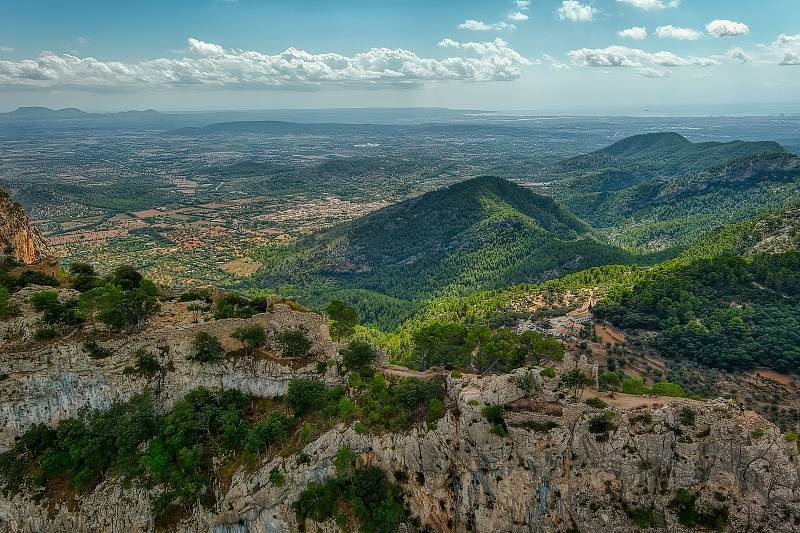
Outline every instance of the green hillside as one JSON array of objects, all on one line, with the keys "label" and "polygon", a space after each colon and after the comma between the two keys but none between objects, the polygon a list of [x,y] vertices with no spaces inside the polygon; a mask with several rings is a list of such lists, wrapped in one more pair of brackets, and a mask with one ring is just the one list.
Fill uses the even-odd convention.
[{"label": "green hillside", "polygon": [[575,173],[554,182],[550,192],[559,202],[607,236],[610,242],[630,249],[646,251],[688,246],[705,233],[726,224],[735,223],[753,217],[767,209],[785,208],[800,200],[800,158],[786,152],[775,143],[708,143],[694,144],[675,134],[659,134],[629,139],[576,161],[588,167],[594,160],[599,170]]},{"label": "green hillside", "polygon": [[562,176],[571,173],[589,174],[595,178],[589,184],[607,185],[601,189],[595,187],[590,190],[616,190],[608,187],[616,182],[629,186],[659,176],[679,176],[708,169],[733,161],[748,157],[787,153],[780,144],[771,141],[755,142],[734,141],[724,143],[714,142],[694,143],[677,133],[666,132],[637,135],[626,138],[598,151],[564,160],[553,167],[553,171]]},{"label": "green hillside", "polygon": [[266,264],[252,281],[257,285],[290,294],[311,305],[322,305],[333,295],[357,303],[367,321],[387,326],[406,318],[418,306],[409,302],[445,295],[455,295],[527,282],[538,282],[595,265],[633,261],[633,257],[620,249],[600,243],[587,225],[549,199],[505,180],[481,176],[383,209],[356,220],[306,238],[288,247],[262,250],[260,258]]}]

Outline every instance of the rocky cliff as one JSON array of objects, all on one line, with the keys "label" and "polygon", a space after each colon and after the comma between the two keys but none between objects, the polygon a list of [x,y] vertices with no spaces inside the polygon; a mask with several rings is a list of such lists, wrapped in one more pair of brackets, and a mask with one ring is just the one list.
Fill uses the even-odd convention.
[{"label": "rocky cliff", "polygon": [[[692,531],[684,523],[689,510],[697,517],[723,517],[728,531],[791,532],[800,528],[800,459],[796,443],[786,440],[774,424],[725,402],[601,395],[608,407],[595,409],[557,388],[557,379],[536,376],[537,392],[530,398],[517,388],[514,375],[481,376],[451,374],[445,380],[447,413],[432,429],[422,425],[401,433],[372,434],[341,423],[305,446],[301,454],[265,456],[254,468],[238,467],[229,482],[218,484],[213,508],[198,507],[175,526],[179,531],[244,532],[293,532],[302,530],[290,506],[310,481],[320,481],[334,474],[333,457],[343,445],[358,453],[362,462],[379,466],[402,491],[409,518],[404,531],[469,532],[629,532],[646,525],[659,532]],[[337,357],[322,317],[276,304],[269,312],[249,319],[273,331],[301,325],[314,340],[311,357],[303,361],[241,357],[214,364],[200,364],[187,359],[189,339],[201,329],[225,339],[242,320],[219,320],[204,324],[169,327],[103,343],[111,356],[94,360],[80,342],[66,342],[4,354],[0,362],[0,434],[5,447],[32,423],[57,421],[87,406],[103,408],[116,399],[126,399],[148,385],[156,389],[158,401],[165,407],[195,386],[238,389],[256,396],[282,396],[291,377],[314,375],[330,383],[345,380],[331,368],[319,375],[316,362]],[[55,502],[34,493],[0,496],[0,530],[15,532],[141,532],[154,530],[148,490],[136,483],[121,483],[111,478],[75,501]],[[142,346],[155,350],[166,371],[151,379],[124,372]],[[507,435],[497,435],[480,411],[485,404],[504,405]],[[307,531],[337,531],[335,523],[317,524],[305,523]],[[277,485],[269,480],[275,468],[284,475],[285,483]]]},{"label": "rocky cliff", "polygon": [[0,190],[0,252],[10,247],[16,259],[25,264],[34,264],[49,256],[45,240],[34,227],[30,225],[27,215],[22,207],[11,199],[4,191]]}]

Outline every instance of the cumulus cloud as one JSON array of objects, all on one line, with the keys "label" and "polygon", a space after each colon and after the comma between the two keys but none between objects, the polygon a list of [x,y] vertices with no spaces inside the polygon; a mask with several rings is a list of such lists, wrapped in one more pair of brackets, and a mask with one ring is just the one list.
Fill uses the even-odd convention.
[{"label": "cumulus cloud", "polygon": [[528,9],[530,5],[530,1],[528,0],[516,0],[515,3],[518,9],[522,10],[526,10]]},{"label": "cumulus cloud", "polygon": [[616,1],[621,2],[643,10],[657,10],[678,7],[680,4],[680,0],[618,0]]},{"label": "cumulus cloud", "polygon": [[635,40],[642,40],[646,38],[648,34],[646,27],[630,27],[632,28],[625,29],[618,32],[619,37],[628,38]]},{"label": "cumulus cloud", "polygon": [[558,17],[562,20],[568,20],[574,22],[592,21],[596,13],[596,9],[589,5],[583,4],[579,1],[575,0],[564,0],[561,6],[557,11]]},{"label": "cumulus cloud", "polygon": [[781,58],[778,65],[785,66],[800,66],[800,34],[792,35],[781,34],[768,48],[777,53]]},{"label": "cumulus cloud", "polygon": [[586,48],[570,51],[568,54],[573,64],[580,66],[593,67],[626,67],[641,68],[649,66],[662,67],[686,67],[693,66],[704,67],[718,65],[719,61],[711,58],[695,57],[683,57],[666,51],[650,53],[643,50],[619,46],[610,46],[603,49],[592,49]]},{"label": "cumulus cloud", "polygon": [[655,33],[658,38],[668,38],[680,40],[698,40],[703,34],[695,29],[678,27],[670,25],[662,26],[657,28]]},{"label": "cumulus cloud", "polygon": [[219,45],[192,38],[188,40],[189,56],[181,58],[160,58],[135,62],[103,61],[90,57],[43,52],[37,58],[15,61],[0,61],[0,86],[63,87],[80,87],[102,89],[120,89],[140,87],[201,86],[209,87],[306,89],[324,85],[399,86],[440,81],[471,81],[475,82],[513,80],[521,76],[520,68],[531,63],[501,39],[485,42],[460,42],[447,38],[439,43],[442,48],[460,52],[444,59],[423,58],[412,51],[402,49],[376,48],[349,56],[333,53],[313,54],[293,47],[275,55],[254,51],[226,49]]},{"label": "cumulus cloud", "polygon": [[507,17],[511,20],[519,22],[526,21],[530,18],[527,14],[517,11],[519,12],[513,12],[508,14]]},{"label": "cumulus cloud", "polygon": [[461,29],[476,31],[493,31],[512,30],[517,28],[513,24],[509,24],[505,22],[490,23],[469,19],[457,26]]},{"label": "cumulus cloud", "polygon": [[741,48],[737,47],[732,49],[728,51],[728,56],[732,59],[740,63],[746,64],[753,62],[753,57],[747,53]]},{"label": "cumulus cloud", "polygon": [[716,38],[741,36],[749,33],[749,27],[743,23],[729,20],[717,19],[707,24],[706,31],[711,35]]}]

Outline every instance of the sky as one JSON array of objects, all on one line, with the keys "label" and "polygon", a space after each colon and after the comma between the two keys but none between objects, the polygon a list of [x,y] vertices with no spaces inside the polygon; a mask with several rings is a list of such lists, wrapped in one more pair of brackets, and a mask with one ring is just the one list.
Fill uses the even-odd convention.
[{"label": "sky", "polygon": [[131,1],[0,0],[0,112],[23,106],[76,107],[94,112],[150,108],[165,111],[237,109],[440,106],[453,108],[583,114],[719,114],[800,112],[800,0],[381,0],[377,1],[231,0]]}]

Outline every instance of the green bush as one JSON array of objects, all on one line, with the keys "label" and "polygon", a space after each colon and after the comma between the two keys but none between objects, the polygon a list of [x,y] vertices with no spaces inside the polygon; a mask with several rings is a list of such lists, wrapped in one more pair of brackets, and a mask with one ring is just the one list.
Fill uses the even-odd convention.
[{"label": "green bush", "polygon": [[273,444],[285,440],[288,436],[294,424],[292,419],[280,413],[271,413],[266,419],[253,425],[249,430],[244,440],[244,450],[252,453],[256,453]]},{"label": "green bush", "polygon": [[669,381],[662,381],[654,384],[651,390],[652,394],[661,396],[682,397],[686,397],[686,394],[684,390],[680,385],[668,382]]},{"label": "green bush", "polygon": [[541,376],[549,378],[555,378],[556,376],[556,372],[554,368],[550,367],[546,367],[541,370],[540,373]]},{"label": "green bush", "polygon": [[627,378],[623,380],[622,386],[624,394],[641,395],[649,394],[650,390],[646,386],[642,378]]},{"label": "green bush", "polygon": [[301,417],[310,412],[315,411],[320,411],[327,405],[331,398],[331,389],[321,382],[315,380],[305,379],[294,379],[289,382],[286,400],[296,417]]},{"label": "green bush", "polygon": [[45,326],[36,329],[33,336],[33,339],[39,341],[44,341],[52,339],[58,337],[58,331],[54,328]]},{"label": "green bush", "polygon": [[370,367],[377,357],[377,354],[373,347],[367,342],[359,340],[353,340],[347,348],[341,351],[342,357],[342,364],[347,370],[354,371],[362,371]]},{"label": "green bush", "polygon": [[491,425],[491,432],[501,437],[507,436],[508,432],[505,420],[503,416],[504,412],[504,408],[499,405],[485,405],[481,411],[483,415]]},{"label": "green bush", "polygon": [[258,324],[252,324],[254,325],[242,326],[237,328],[231,333],[231,337],[239,341],[242,345],[251,355],[255,355],[256,350],[265,342],[267,337],[264,327]]},{"label": "green bush", "polygon": [[201,362],[210,363],[217,362],[223,359],[225,352],[218,338],[215,336],[203,331],[201,331],[196,334],[192,344],[192,350],[190,355],[190,359]]},{"label": "green bush", "polygon": [[596,440],[599,442],[603,442],[609,439],[609,433],[616,429],[616,423],[614,422],[615,416],[613,412],[609,410],[600,415],[594,417],[590,420],[588,428],[589,432],[595,435]]},{"label": "green bush", "polygon": [[34,285],[58,287],[60,283],[56,278],[48,274],[33,270],[25,270],[19,275],[15,281],[15,285],[18,287],[25,287],[30,285]]},{"label": "green bush", "polygon": [[728,519],[728,511],[727,507],[714,508],[705,512],[699,511],[696,507],[696,503],[697,497],[685,488],[679,488],[676,494],[670,505],[675,511],[681,524],[690,528],[700,527],[720,531],[726,530]]},{"label": "green bush", "polygon": [[682,425],[687,426],[694,426],[696,417],[696,411],[690,407],[684,406],[681,410],[679,414],[679,419]]},{"label": "green bush", "polygon": [[607,407],[607,403],[601,399],[596,397],[594,397],[586,400],[585,399],[585,403],[591,407],[601,409]]},{"label": "green bush", "polygon": [[297,516],[301,531],[305,531],[306,520],[310,518],[318,522],[324,522],[334,518],[340,519],[336,512],[346,503],[351,509],[359,525],[359,530],[365,533],[391,533],[397,531],[405,517],[400,490],[388,481],[383,471],[376,467],[370,466],[363,467],[355,465],[355,455],[347,449],[342,449],[350,453],[339,453],[334,460],[336,467],[336,476],[321,483],[313,482],[306,487],[296,502],[292,506]]},{"label": "green bush", "polygon": [[312,346],[312,342],[303,330],[298,328],[285,330],[281,332],[276,336],[276,340],[284,355],[291,357],[301,357],[306,355]]}]

